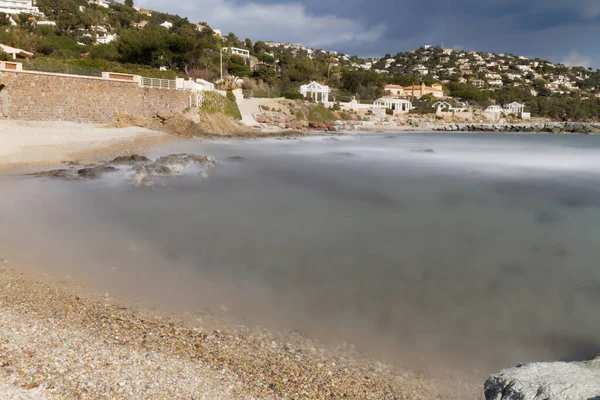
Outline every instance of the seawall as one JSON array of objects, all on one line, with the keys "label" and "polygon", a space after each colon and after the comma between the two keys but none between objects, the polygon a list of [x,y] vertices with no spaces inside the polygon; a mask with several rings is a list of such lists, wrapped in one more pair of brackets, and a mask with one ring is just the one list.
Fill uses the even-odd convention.
[{"label": "seawall", "polygon": [[181,111],[189,105],[190,92],[183,90],[151,88],[142,87],[138,82],[126,80],[24,71],[14,71],[0,70],[0,88],[4,87],[0,96],[8,105],[0,108],[0,118],[31,121],[64,121],[86,123],[109,123],[115,121],[118,113],[122,113],[147,117],[155,116],[159,112],[167,113]]}]

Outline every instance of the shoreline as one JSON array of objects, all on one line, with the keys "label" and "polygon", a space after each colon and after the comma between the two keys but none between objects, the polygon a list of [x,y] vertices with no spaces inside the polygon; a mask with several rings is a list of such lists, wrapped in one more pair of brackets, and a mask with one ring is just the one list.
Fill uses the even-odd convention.
[{"label": "shoreline", "polygon": [[339,348],[322,345],[295,332],[238,326],[224,318],[204,314],[183,316],[168,315],[139,304],[131,304],[100,293],[82,282],[50,276],[36,268],[16,266],[0,257],[0,326],[0,399],[29,399],[96,398],[108,395],[126,399],[148,398],[159,399],[188,398],[231,399],[324,398],[362,398],[423,400],[434,398],[433,385],[424,377],[408,371],[401,371],[379,362],[365,358],[346,347]]},{"label": "shoreline", "polygon": [[237,134],[228,134],[208,135],[195,138],[178,136],[137,126],[115,127],[65,122],[39,122],[4,120],[0,122],[0,174],[20,169],[55,166],[76,160],[85,163],[101,161],[118,156],[136,153],[140,154],[165,144],[190,140],[243,139],[255,139],[299,136],[319,136],[327,134],[380,133],[456,132],[508,133],[519,132],[530,134],[551,133],[558,134],[593,134],[600,133],[600,124],[568,123],[494,124],[450,123],[413,126],[362,126],[351,129],[292,131],[269,127],[258,130],[250,130]]}]

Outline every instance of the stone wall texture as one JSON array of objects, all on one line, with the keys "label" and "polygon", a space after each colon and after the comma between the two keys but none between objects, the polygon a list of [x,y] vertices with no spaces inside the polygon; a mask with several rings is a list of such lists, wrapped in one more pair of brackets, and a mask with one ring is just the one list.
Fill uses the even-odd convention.
[{"label": "stone wall texture", "polygon": [[[0,71],[0,87],[5,84],[5,90],[8,94],[8,118],[15,120],[44,121],[64,121],[88,123],[109,123],[115,121],[118,113],[150,117],[154,116],[159,112],[165,113],[181,111],[189,105],[189,92],[176,90],[144,88],[135,83],[62,75],[21,72]],[[0,119],[3,111],[0,106]]]}]

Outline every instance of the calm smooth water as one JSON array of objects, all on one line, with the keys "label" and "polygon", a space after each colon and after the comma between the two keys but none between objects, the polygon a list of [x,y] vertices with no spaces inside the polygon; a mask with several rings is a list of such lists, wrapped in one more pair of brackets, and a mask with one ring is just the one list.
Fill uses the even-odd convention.
[{"label": "calm smooth water", "polygon": [[[520,362],[584,357],[600,349],[600,172],[600,137],[502,134],[379,134],[304,139],[185,143],[162,150],[153,156],[186,151],[215,157],[219,163],[203,178],[194,169],[154,187],[135,187],[119,176],[91,182],[63,182],[17,177],[3,180],[0,222],[11,235],[4,241],[16,249],[26,248],[32,261],[37,253],[45,264],[80,272],[111,292],[132,294],[141,299],[169,305],[181,311],[221,310],[245,323],[294,329],[325,340],[356,342],[361,350],[402,362],[414,357],[443,356],[488,373]],[[232,156],[242,156],[244,160],[228,160]]]}]

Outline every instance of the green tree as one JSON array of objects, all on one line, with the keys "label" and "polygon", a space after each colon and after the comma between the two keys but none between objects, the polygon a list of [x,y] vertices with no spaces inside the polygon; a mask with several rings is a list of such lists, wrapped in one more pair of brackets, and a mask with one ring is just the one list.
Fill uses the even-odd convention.
[{"label": "green tree", "polygon": [[0,26],[11,26],[10,17],[8,14],[1,12],[0,13]]},{"label": "green tree", "polygon": [[124,3],[124,5],[128,7],[133,8],[134,5],[134,1],[132,0],[125,0]]},{"label": "green tree", "polygon": [[5,50],[0,49],[0,61],[11,61],[11,56],[4,51]]}]

